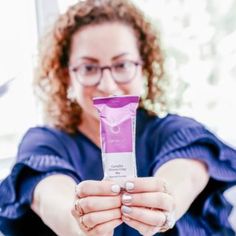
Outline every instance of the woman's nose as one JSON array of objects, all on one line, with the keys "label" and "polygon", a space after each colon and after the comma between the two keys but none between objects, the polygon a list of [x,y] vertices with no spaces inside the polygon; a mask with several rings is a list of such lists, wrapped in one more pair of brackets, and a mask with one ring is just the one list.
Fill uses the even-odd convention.
[{"label": "woman's nose", "polygon": [[108,93],[112,95],[113,94],[111,93],[116,91],[118,86],[112,77],[111,71],[109,69],[105,69],[103,72],[102,77],[98,86],[96,87],[100,90],[104,92]]}]

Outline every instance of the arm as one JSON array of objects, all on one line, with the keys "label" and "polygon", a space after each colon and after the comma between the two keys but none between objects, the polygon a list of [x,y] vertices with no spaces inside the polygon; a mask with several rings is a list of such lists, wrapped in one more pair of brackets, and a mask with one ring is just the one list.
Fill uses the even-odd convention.
[{"label": "arm", "polygon": [[79,228],[78,224],[70,212],[73,207],[74,202],[75,186],[75,181],[71,177],[64,175],[52,175],[42,180],[36,187],[34,191],[33,200],[31,207],[39,216],[43,221],[47,225],[58,235],[65,235],[76,236],[83,235]]},{"label": "arm", "polygon": [[[113,231],[115,227],[121,224],[120,201],[119,191],[112,192],[112,188],[115,186],[117,190],[118,185],[110,181],[82,181],[77,187],[77,192],[79,191],[80,196],[76,196],[75,189],[76,184],[73,179],[65,175],[53,175],[46,178],[37,185],[34,192],[33,202],[31,207],[50,228],[58,235],[78,236],[87,235],[113,235]],[[75,199],[80,200],[84,214],[79,217],[79,213],[74,207]],[[81,224],[81,217],[83,217],[83,223],[89,226],[89,230],[80,228]]]},{"label": "arm", "polygon": [[176,214],[176,219],[179,219],[188,209],[191,204],[194,200],[206,186],[208,182],[209,178],[207,167],[201,162],[196,160],[184,159],[175,159],[166,163],[157,170],[154,177],[165,179],[170,186],[172,191],[171,191],[174,197],[175,202]]}]

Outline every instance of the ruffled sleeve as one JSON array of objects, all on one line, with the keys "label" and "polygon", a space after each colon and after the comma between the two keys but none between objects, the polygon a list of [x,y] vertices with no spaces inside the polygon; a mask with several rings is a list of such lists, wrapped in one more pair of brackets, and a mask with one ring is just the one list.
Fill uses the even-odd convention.
[{"label": "ruffled sleeve", "polygon": [[222,142],[214,135],[210,131],[206,130],[203,126],[196,126],[194,127],[190,127],[184,128],[174,133],[164,142],[162,147],[155,160],[153,172],[155,172],[161,165],[170,160],[176,158],[187,158],[198,159],[202,161],[207,164],[210,176],[214,178],[219,180],[232,181],[236,181],[236,151]]},{"label": "ruffled sleeve", "polygon": [[[232,205],[224,198],[223,193],[226,189],[236,184],[236,151],[227,145],[202,125],[195,120],[173,115],[169,115],[159,126],[160,128],[154,136],[159,137],[156,142],[158,142],[152,171],[153,175],[157,171],[159,167],[168,161],[177,158],[196,159],[202,161],[207,165],[210,177],[210,180],[207,186],[194,202],[186,214],[178,221],[176,226],[178,230],[178,235],[197,235],[202,230],[201,235],[216,235],[219,233],[227,233],[227,235],[235,235],[228,221],[228,217],[232,209]],[[197,234],[197,230],[200,230]]]},{"label": "ruffled sleeve", "polygon": [[15,165],[13,166],[9,176],[0,183],[0,217],[10,219],[15,219],[20,217],[30,210],[30,206],[32,199],[33,191],[38,182],[47,176],[58,173],[65,174],[71,176],[76,182],[80,182],[80,177],[72,165],[71,160],[74,152],[76,153],[74,141],[70,137],[64,133],[50,128],[42,127],[37,127],[29,130],[23,138],[19,147]]}]

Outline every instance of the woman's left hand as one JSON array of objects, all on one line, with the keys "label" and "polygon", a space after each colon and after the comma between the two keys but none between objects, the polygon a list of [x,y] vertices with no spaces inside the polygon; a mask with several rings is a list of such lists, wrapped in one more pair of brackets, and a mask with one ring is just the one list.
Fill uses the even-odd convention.
[{"label": "woman's left hand", "polygon": [[175,205],[174,198],[171,194],[171,191],[164,180],[156,177],[148,177],[144,178],[137,178],[130,180],[125,183],[125,191],[122,196],[122,205],[121,209],[122,213],[122,220],[128,225],[138,230],[141,234],[146,236],[154,234],[158,232],[163,232],[173,227],[175,223],[174,213]]}]

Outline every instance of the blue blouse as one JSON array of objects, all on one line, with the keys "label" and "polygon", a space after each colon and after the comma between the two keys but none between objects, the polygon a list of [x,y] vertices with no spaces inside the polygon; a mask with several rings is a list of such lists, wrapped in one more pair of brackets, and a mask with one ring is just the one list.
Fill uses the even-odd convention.
[{"label": "blue blouse", "polygon": [[[170,114],[164,118],[160,118],[148,115],[146,111],[140,109],[137,114],[136,145],[136,153],[137,171],[139,177],[152,176],[159,167],[171,159],[180,158],[197,159],[203,161],[208,167],[210,179],[208,184],[201,194],[197,197],[183,217],[178,221],[173,229],[156,235],[177,236],[184,236],[188,235],[195,236],[222,235],[232,236],[234,233],[228,221],[228,217],[232,209],[232,205],[224,198],[223,193],[226,189],[236,184],[236,151],[224,143],[201,124],[193,119]],[[11,171],[10,175],[1,182],[0,187],[0,230],[6,235],[31,235],[48,236],[55,235],[30,208],[32,200],[33,191],[38,182],[47,176],[57,173],[63,173],[72,177],[78,183],[84,180],[101,180],[103,176],[101,150],[86,136],[79,132],[73,136],[53,128],[45,127],[33,127],[25,134],[19,146],[16,162]],[[114,236],[136,236],[140,235],[137,231],[124,224],[115,229]]]}]

